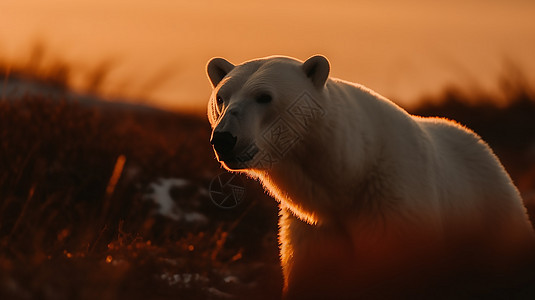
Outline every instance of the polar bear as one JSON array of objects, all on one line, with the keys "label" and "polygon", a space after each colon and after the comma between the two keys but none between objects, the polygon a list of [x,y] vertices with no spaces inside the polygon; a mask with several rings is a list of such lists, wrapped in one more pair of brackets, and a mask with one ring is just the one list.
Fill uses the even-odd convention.
[{"label": "polar bear", "polygon": [[208,117],[213,130],[211,140],[217,158],[228,171],[243,172],[259,180],[265,188],[280,204],[279,236],[281,261],[284,278],[284,297],[291,299],[336,299],[381,298],[446,294],[481,292],[492,282],[503,282],[510,273],[518,274],[518,266],[525,266],[525,258],[534,240],[534,233],[519,193],[501,164],[488,145],[473,132],[453,121],[439,118],[425,118],[411,115],[384,97],[360,85],[329,77],[330,64],[324,56],[316,55],[303,62],[289,57],[275,56],[248,61],[237,66],[222,58],[213,58],[207,65],[207,73],[213,89],[208,105]]}]

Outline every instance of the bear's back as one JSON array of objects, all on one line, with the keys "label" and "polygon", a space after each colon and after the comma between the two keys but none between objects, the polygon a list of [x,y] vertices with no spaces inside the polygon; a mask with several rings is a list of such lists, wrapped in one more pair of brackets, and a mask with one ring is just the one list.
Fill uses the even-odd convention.
[{"label": "bear's back", "polygon": [[[493,228],[491,233],[509,239],[507,236],[518,234],[521,240],[527,236],[531,238],[533,231],[519,193],[512,181],[497,157],[488,145],[475,133],[469,129],[453,121],[439,118],[427,118],[415,117],[415,119],[429,136],[433,147],[438,167],[437,173],[444,216],[448,224],[458,231],[468,236],[472,233],[479,236],[489,228]],[[514,227],[517,233],[509,232]]]}]

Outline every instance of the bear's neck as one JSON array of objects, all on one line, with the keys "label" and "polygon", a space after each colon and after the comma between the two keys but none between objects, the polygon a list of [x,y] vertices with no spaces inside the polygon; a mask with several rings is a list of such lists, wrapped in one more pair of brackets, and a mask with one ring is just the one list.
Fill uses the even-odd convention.
[{"label": "bear's neck", "polygon": [[313,165],[302,164],[293,166],[287,164],[279,169],[275,168],[258,176],[267,191],[285,207],[292,211],[298,218],[310,224],[331,224],[343,222],[343,218],[352,219],[365,217],[372,219],[383,221],[389,210],[394,210],[394,205],[383,192],[387,191],[380,170],[376,169],[365,174],[354,174],[354,182],[350,182],[338,174],[336,170],[318,172]]},{"label": "bear's neck", "polygon": [[[290,155],[267,171],[257,174],[267,191],[302,220],[312,224],[337,222],[344,217],[353,220],[363,217],[381,222],[389,222],[404,217],[396,215],[401,211],[419,214],[408,207],[398,208],[407,205],[408,200],[389,188],[393,185],[404,186],[407,176],[400,171],[403,167],[395,164],[396,161],[404,161],[402,149],[395,147],[403,143],[414,143],[415,138],[404,132],[399,132],[399,128],[411,128],[415,124],[400,124],[408,122],[413,122],[409,115],[391,102],[377,95],[352,86],[349,90],[353,97],[337,97],[342,92],[328,86],[326,98],[329,102],[325,104],[329,123],[325,122],[323,127],[313,129],[313,134],[322,138],[311,139],[315,143],[304,137],[303,142]],[[344,101],[357,101],[358,108],[351,111],[343,108],[351,104]],[[399,139],[392,145],[392,139]],[[408,139],[401,142],[401,137]],[[405,147],[410,150],[415,147]]]}]

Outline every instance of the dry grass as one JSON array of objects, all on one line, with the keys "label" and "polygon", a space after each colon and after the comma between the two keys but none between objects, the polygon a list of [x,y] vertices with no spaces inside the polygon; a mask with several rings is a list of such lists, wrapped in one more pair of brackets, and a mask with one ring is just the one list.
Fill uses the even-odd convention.
[{"label": "dry grass", "polygon": [[[218,299],[212,289],[231,294],[249,295],[259,293],[266,294],[267,299],[278,295],[280,287],[277,246],[273,233],[276,229],[276,207],[257,186],[249,182],[248,199],[243,206],[231,211],[220,210],[212,204],[208,197],[196,191],[208,188],[209,180],[222,170],[215,161],[208,141],[209,129],[206,121],[193,117],[152,110],[80,105],[73,102],[27,96],[23,101],[0,101],[0,164],[0,275],[0,294],[7,298],[43,297],[47,299],[113,299],[129,297],[133,299],[190,297]],[[185,206],[196,198],[200,202],[199,211],[209,217],[209,223],[202,227],[154,215],[155,204],[145,199],[150,183],[162,177],[176,177],[186,179],[192,183],[192,190],[175,190],[174,199]],[[224,279],[232,275],[241,280],[225,283]]]}]

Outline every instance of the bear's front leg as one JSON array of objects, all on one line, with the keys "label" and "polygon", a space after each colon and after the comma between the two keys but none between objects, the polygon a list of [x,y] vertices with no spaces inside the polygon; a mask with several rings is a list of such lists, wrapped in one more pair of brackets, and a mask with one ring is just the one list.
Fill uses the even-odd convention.
[{"label": "bear's front leg", "polygon": [[351,299],[355,291],[355,284],[358,271],[356,265],[355,252],[351,239],[342,226],[332,224],[319,226],[308,224],[298,218],[289,210],[281,205],[279,224],[280,229],[279,234],[281,253],[281,261],[284,278],[283,299],[328,299],[334,295],[343,295]]}]

